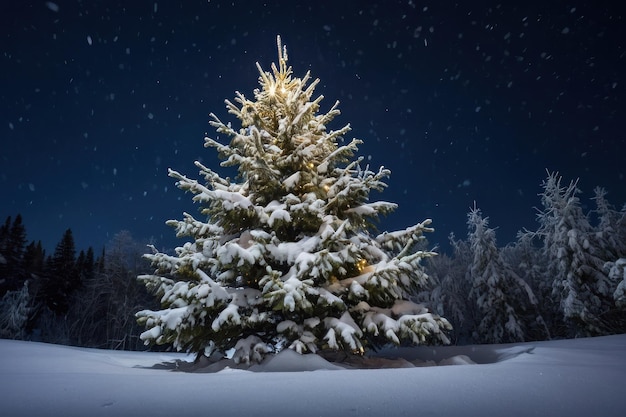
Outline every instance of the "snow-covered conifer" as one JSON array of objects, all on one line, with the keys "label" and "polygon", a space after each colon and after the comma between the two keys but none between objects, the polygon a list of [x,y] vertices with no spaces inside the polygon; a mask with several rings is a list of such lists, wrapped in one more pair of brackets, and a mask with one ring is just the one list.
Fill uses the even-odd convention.
[{"label": "snow-covered conifer", "polygon": [[468,213],[468,241],[473,255],[473,259],[467,271],[470,280],[473,284],[469,297],[476,303],[479,314],[474,331],[474,341],[484,343],[500,343],[520,341],[524,341],[527,337],[528,324],[525,320],[528,311],[537,304],[536,298],[528,284],[516,274],[513,270],[504,260],[496,244],[495,230],[488,227],[488,218],[483,218],[479,209],[475,208]]},{"label": "snow-covered conifer", "polygon": [[530,305],[524,321],[527,327],[526,340],[543,340],[551,338],[550,326],[556,319],[552,313],[555,309],[551,294],[552,288],[552,281],[547,274],[547,262],[542,254],[539,240],[534,232],[525,230],[518,232],[517,241],[500,249],[500,254],[503,259],[523,281],[529,285],[536,299],[536,303]]},{"label": "snow-covered conifer", "polygon": [[598,249],[602,251],[601,258],[612,261],[622,257],[626,257],[626,211],[619,212],[610,204],[606,198],[607,191],[603,188],[597,186],[594,190],[595,197],[593,199],[596,204],[596,208],[595,213],[598,219],[597,231],[595,237],[598,245]]},{"label": "snow-covered conifer", "polygon": [[548,260],[548,271],[552,279],[552,295],[560,307],[560,311],[570,332],[574,335],[594,335],[607,333],[607,323],[602,322],[602,316],[613,307],[613,292],[611,282],[604,268],[605,260],[601,258],[602,252],[594,238],[595,233],[581,207],[577,196],[580,192],[575,181],[566,186],[561,186],[561,177],[556,173],[550,173],[542,185],[544,190],[541,194],[543,209],[538,215],[540,226],[538,233],[543,240],[543,254]]},{"label": "snow-covered conifer", "polygon": [[234,180],[224,178],[203,164],[196,162],[204,181],[197,181],[170,169],[180,189],[193,193],[193,200],[201,205],[201,218],[185,213],[183,220],[168,221],[176,230],[178,236],[191,239],[171,255],[155,251],[148,257],[156,268],[155,274],[139,276],[161,299],[162,309],[137,312],[138,320],[148,328],[141,336],[148,343],[172,343],[175,348],[205,354],[235,349],[234,360],[241,362],[259,361],[266,353],[288,347],[300,352],[315,351],[326,348],[360,352],[369,345],[384,343],[447,341],[444,331],[450,327],[446,320],[409,301],[408,294],[428,279],[419,262],[433,252],[415,250],[415,245],[430,228],[430,219],[401,231],[373,234],[373,226],[378,217],[395,209],[395,203],[369,201],[370,190],[384,190],[390,171],[384,168],[374,171],[361,166],[362,158],[353,158],[360,140],[354,139],[344,144],[341,139],[350,131],[349,124],[334,131],[327,128],[339,112],[336,102],[327,113],[320,113],[321,96],[312,95],[319,80],[312,80],[308,72],[301,78],[294,77],[287,63],[287,53],[278,39],[278,63],[265,72],[258,63],[260,88],[254,91],[254,101],[237,92],[235,102],[226,101],[228,112],[238,118],[241,128],[235,129],[212,114],[211,123],[219,133],[231,138],[228,145],[206,137],[204,146],[215,148],[223,160],[222,166],[237,167],[239,176]]},{"label": "snow-covered conifer", "polygon": [[606,266],[609,270],[609,277],[617,283],[617,285],[613,295],[614,300],[617,307],[623,310],[626,310],[626,258],[620,258],[615,262],[611,262],[606,264]]},{"label": "snow-covered conifer", "polygon": [[466,272],[472,259],[469,244],[464,240],[456,240],[453,233],[449,238],[454,251],[452,256],[441,254],[435,257],[429,258],[426,264],[426,270],[429,277],[428,286],[425,291],[418,294],[417,299],[430,307],[436,313],[446,317],[450,322],[452,326],[449,336],[453,343],[460,344],[471,342],[472,323],[477,315],[475,305],[470,302],[469,296],[472,284],[468,279]]},{"label": "snow-covered conifer", "polygon": [[25,281],[21,290],[9,291],[0,298],[0,338],[19,339],[23,339],[25,335],[25,328],[31,309],[32,300],[29,294],[28,281]]}]

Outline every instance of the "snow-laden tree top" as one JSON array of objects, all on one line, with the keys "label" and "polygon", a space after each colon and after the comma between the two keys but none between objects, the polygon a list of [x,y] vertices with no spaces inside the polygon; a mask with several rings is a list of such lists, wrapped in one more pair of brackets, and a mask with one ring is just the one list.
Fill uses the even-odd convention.
[{"label": "snow-laden tree top", "polygon": [[217,148],[223,166],[232,166],[238,169],[237,179],[225,178],[196,161],[203,183],[170,170],[180,188],[193,194],[193,200],[201,205],[201,220],[185,212],[183,220],[168,221],[177,231],[177,236],[192,239],[177,249],[175,256],[156,252],[147,256],[156,268],[155,274],[139,277],[160,297],[163,309],[159,311],[140,311],[137,318],[148,327],[142,338],[149,343],[173,343],[176,348],[207,354],[234,348],[236,360],[260,360],[266,353],[289,347],[301,352],[323,349],[343,349],[350,352],[361,352],[369,345],[433,340],[448,342],[442,331],[450,326],[445,319],[432,315],[423,307],[408,301],[409,294],[427,280],[419,261],[434,253],[414,249],[425,231],[430,231],[428,220],[401,231],[372,235],[375,220],[396,207],[394,203],[369,201],[370,190],[384,190],[389,170],[380,168],[376,173],[360,166],[361,158],[353,158],[360,140],[354,139],[344,146],[343,137],[350,129],[349,124],[338,130],[328,130],[327,125],[340,113],[336,102],[328,112],[320,113],[321,96],[312,98],[318,79],[312,81],[308,71],[303,78],[294,77],[287,63],[287,53],[278,37],[278,65],[273,64],[269,73],[258,64],[260,88],[254,91],[254,102],[238,92],[234,102],[226,101],[228,112],[239,119],[241,127],[237,130],[213,114],[211,124],[230,139],[228,145],[207,137],[204,146]]}]

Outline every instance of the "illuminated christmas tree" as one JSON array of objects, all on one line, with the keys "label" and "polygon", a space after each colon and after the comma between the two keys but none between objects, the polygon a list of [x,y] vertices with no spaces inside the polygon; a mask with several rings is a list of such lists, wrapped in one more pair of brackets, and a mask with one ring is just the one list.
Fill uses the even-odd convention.
[{"label": "illuminated christmas tree", "polygon": [[445,319],[429,313],[424,307],[408,300],[409,295],[427,280],[419,261],[435,253],[414,249],[425,231],[431,231],[428,220],[401,231],[374,234],[377,217],[396,209],[395,203],[369,201],[370,190],[384,190],[389,170],[382,168],[375,172],[361,166],[362,158],[354,158],[359,139],[343,145],[343,138],[350,130],[349,125],[337,130],[328,130],[327,125],[340,113],[336,103],[327,113],[319,113],[323,96],[312,97],[319,79],[312,80],[308,71],[303,78],[294,77],[287,63],[287,54],[278,37],[278,66],[272,63],[271,72],[264,71],[258,63],[260,88],[254,91],[254,102],[238,93],[234,103],[226,100],[227,110],[239,120],[242,127],[236,130],[213,114],[211,125],[231,139],[228,145],[206,137],[204,146],[216,148],[224,166],[238,168],[238,177],[231,181],[196,161],[204,182],[199,182],[170,169],[180,189],[193,193],[193,200],[201,205],[202,220],[185,213],[184,219],[166,222],[176,228],[177,236],[192,239],[178,248],[174,256],[157,252],[147,255],[156,269],[155,274],[138,277],[161,299],[162,311],[138,311],[137,318],[148,328],[141,336],[148,343],[172,343],[175,348],[207,355],[234,349],[235,362],[260,361],[266,353],[290,348],[302,353],[330,349],[361,353],[368,347],[389,343],[449,342],[443,331],[451,327]]}]

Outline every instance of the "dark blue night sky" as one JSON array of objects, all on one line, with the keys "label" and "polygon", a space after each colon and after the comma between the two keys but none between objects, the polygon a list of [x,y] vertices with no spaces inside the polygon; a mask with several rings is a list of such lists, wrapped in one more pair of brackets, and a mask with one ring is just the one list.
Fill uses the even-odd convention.
[{"label": "dark blue night sky", "polygon": [[583,202],[592,210],[593,187],[600,185],[609,190],[608,199],[619,208],[626,200],[626,158],[625,115],[626,34],[623,7],[612,1],[314,1],[53,1],[3,1],[0,7],[0,141],[0,220],[21,213],[30,240],[40,240],[50,251],[68,227],[73,230],[78,249],[100,249],[121,229],[129,230],[137,240],[153,238],[159,249],[181,244],[164,221],[198,209],[167,175],[168,166],[197,179],[194,159],[216,168],[219,162],[213,149],[203,149],[203,135],[216,136],[208,123],[208,112],[236,122],[225,110],[223,99],[232,99],[237,89],[250,98],[257,83],[256,60],[267,70],[276,59],[275,35],[280,34],[297,77],[309,70],[322,80],[316,91],[325,96],[324,111],[340,99],[342,114],[331,129],[350,122],[353,136],[365,140],[359,151],[376,168],[381,164],[393,170],[387,191],[372,198],[398,202],[399,210],[381,221],[381,230],[405,228],[430,216],[436,229],[429,242],[446,246],[449,233],[466,236],[466,214],[474,201],[491,220],[501,245],[513,240],[518,229],[535,227],[535,214],[546,169],[560,172],[567,181],[580,177]]}]

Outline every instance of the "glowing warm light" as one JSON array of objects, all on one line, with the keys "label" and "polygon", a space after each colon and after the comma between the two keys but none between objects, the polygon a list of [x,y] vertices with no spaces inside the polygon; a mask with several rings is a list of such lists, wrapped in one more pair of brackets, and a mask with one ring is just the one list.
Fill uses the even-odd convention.
[{"label": "glowing warm light", "polygon": [[356,266],[359,271],[359,272],[363,272],[363,271],[367,266],[368,265],[367,260],[363,259],[362,259],[357,262]]},{"label": "glowing warm light", "polygon": [[358,355],[364,355],[364,349],[361,345],[358,349],[354,349],[353,352],[353,354]]}]

